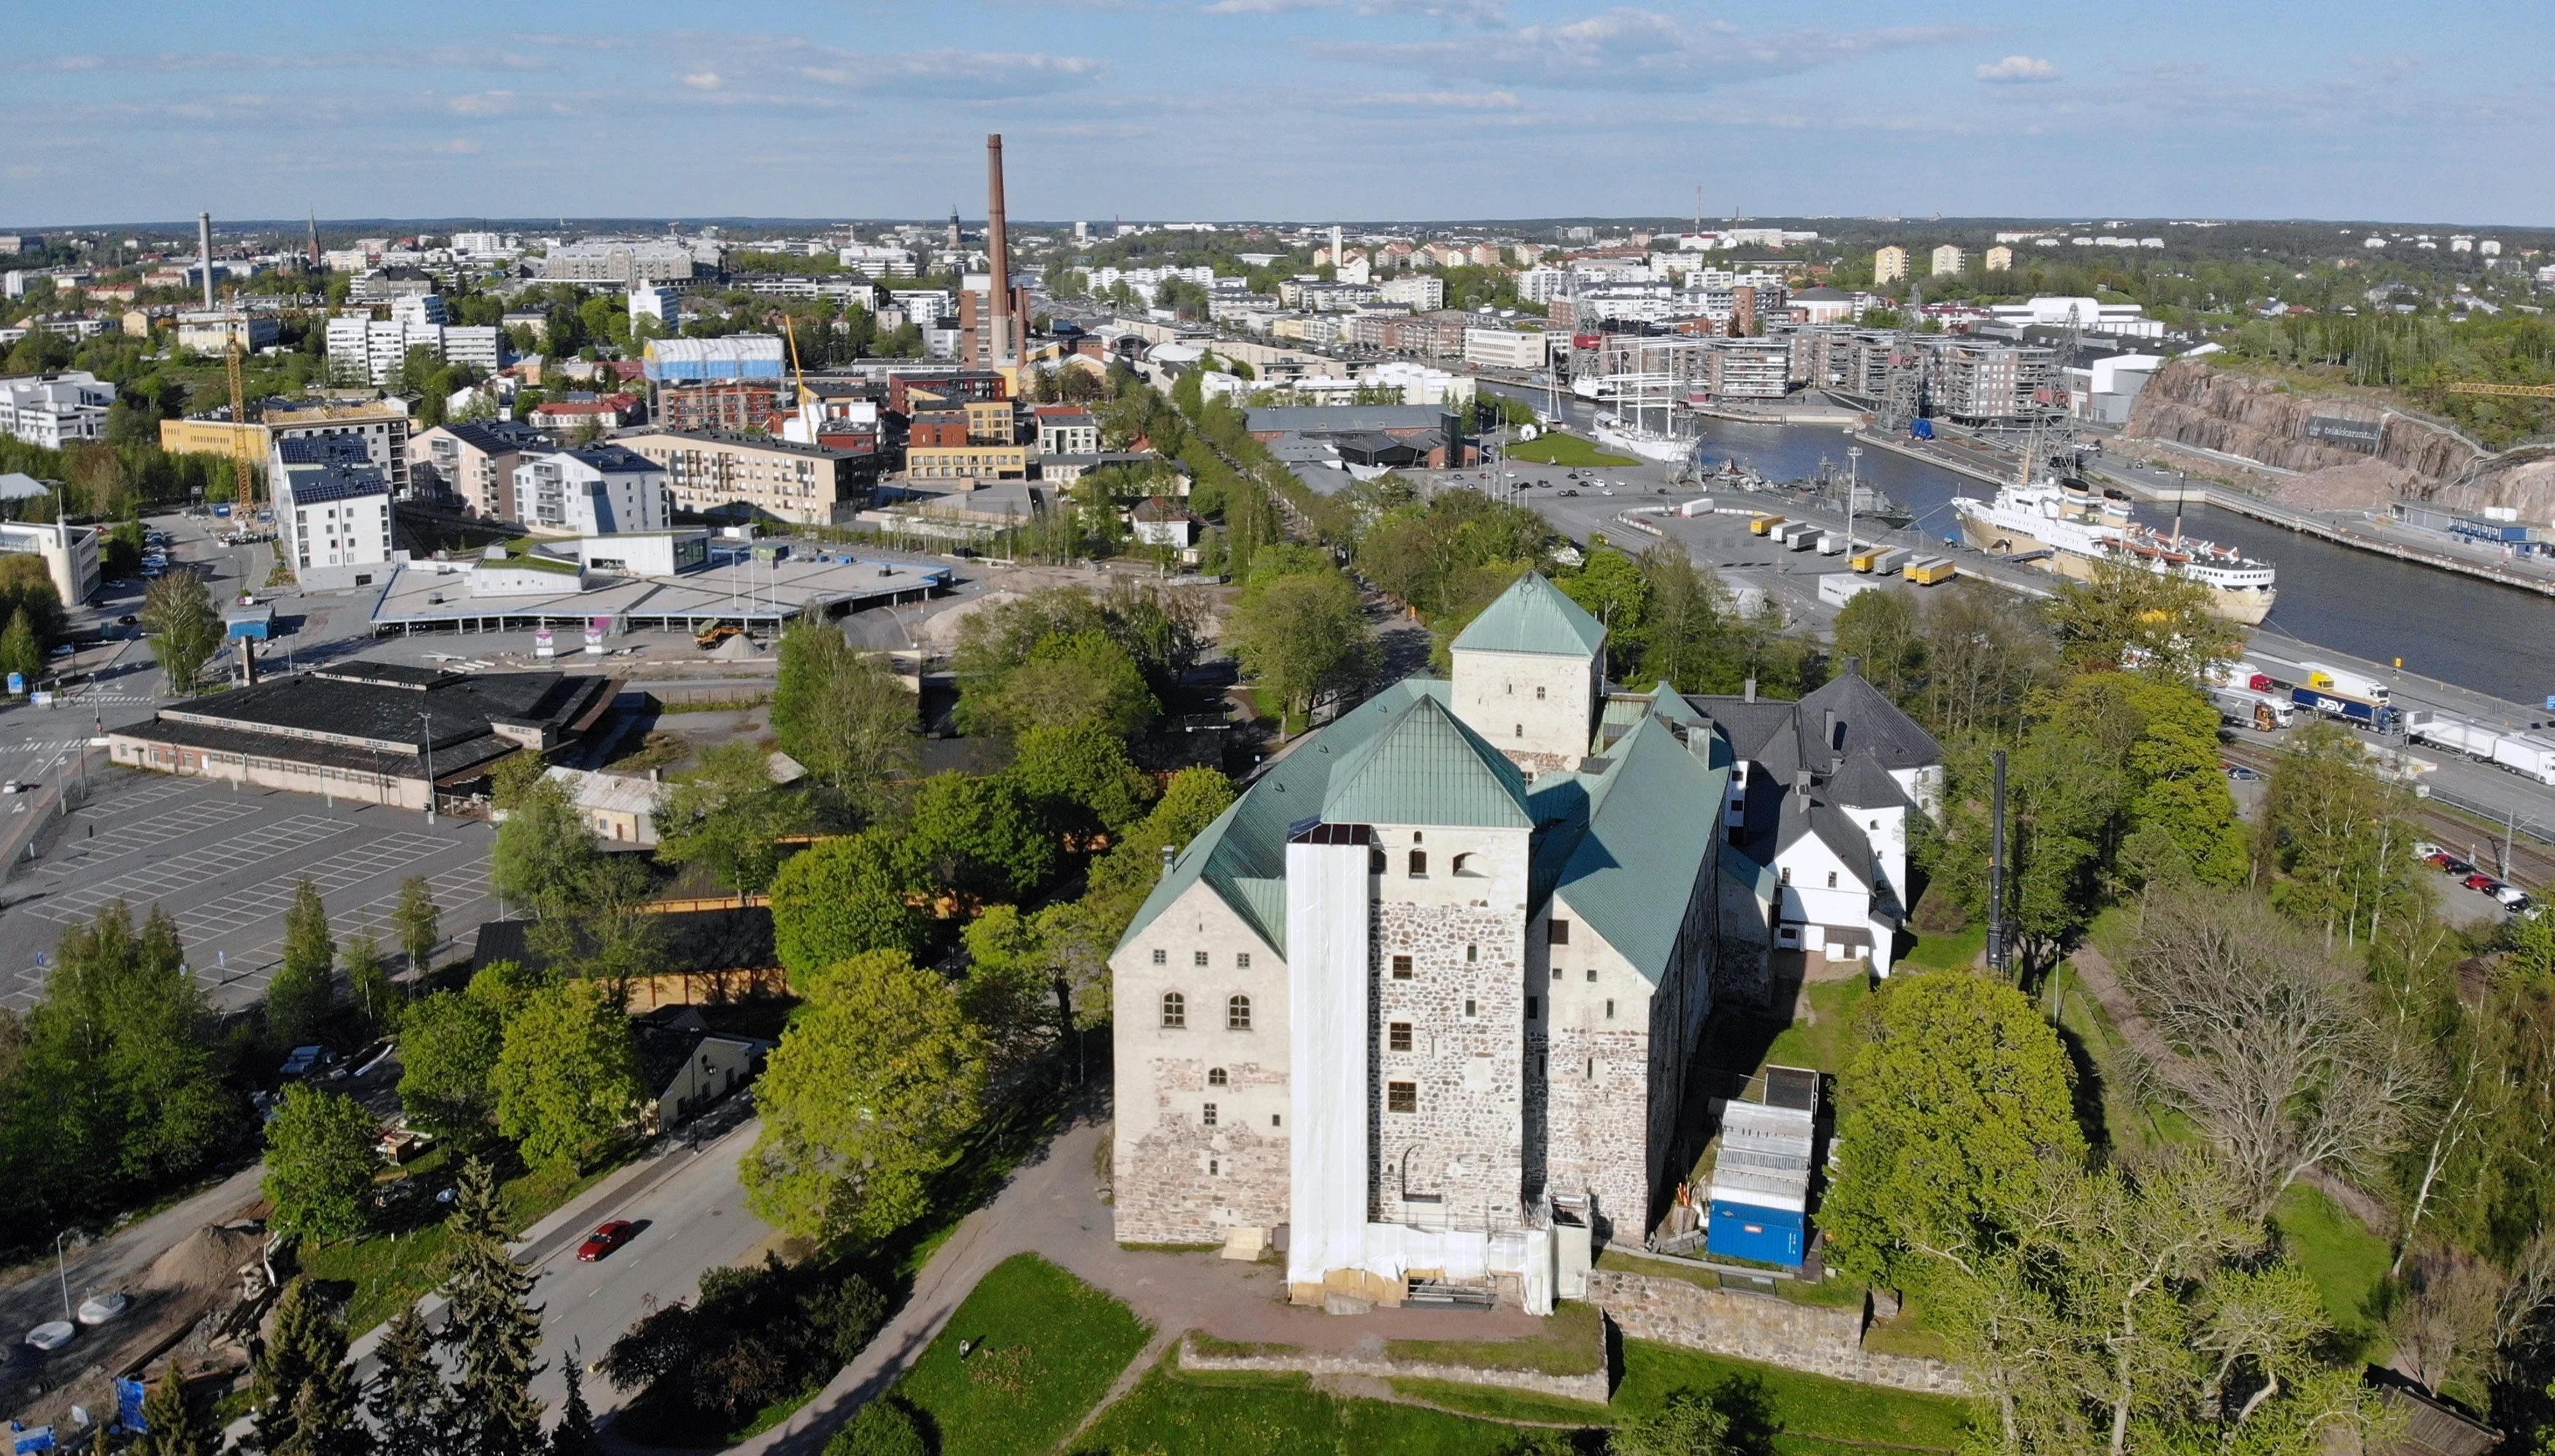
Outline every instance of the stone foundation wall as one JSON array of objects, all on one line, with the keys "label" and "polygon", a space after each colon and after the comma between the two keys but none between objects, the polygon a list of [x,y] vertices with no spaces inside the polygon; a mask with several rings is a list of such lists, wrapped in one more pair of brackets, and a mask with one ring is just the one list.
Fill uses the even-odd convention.
[{"label": "stone foundation wall", "polygon": [[1357,1376],[1386,1379],[1424,1379],[1517,1390],[1602,1404],[1610,1397],[1608,1373],[1602,1368],[1584,1375],[1555,1375],[1525,1370],[1491,1370],[1445,1364],[1392,1361],[1382,1357],[1293,1351],[1256,1353],[1249,1355],[1204,1355],[1185,1339],[1179,1352],[1182,1370],[1207,1371],[1300,1372],[1315,1376]]},{"label": "stone foundation wall", "polygon": [[1625,1336],[1707,1351],[1860,1383],[1932,1394],[1969,1395],[1960,1374],[1941,1361],[1871,1353],[1860,1346],[1863,1322],[1860,1309],[1806,1305],[1768,1295],[1703,1287],[1681,1279],[1595,1269],[1588,1275],[1588,1298],[1611,1317]]}]

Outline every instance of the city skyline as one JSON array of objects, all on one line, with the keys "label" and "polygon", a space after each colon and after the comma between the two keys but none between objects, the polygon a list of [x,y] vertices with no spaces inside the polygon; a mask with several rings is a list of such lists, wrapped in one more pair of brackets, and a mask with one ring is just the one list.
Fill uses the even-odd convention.
[{"label": "city skyline", "polygon": [[[2366,13],[2163,5],[2133,31],[2007,2],[1920,13],[1864,2],[1832,7],[1815,26],[1773,25],[1729,8],[1484,0],[1086,0],[1058,3],[730,5],[716,31],[671,6],[576,3],[545,8],[531,33],[514,10],[464,3],[425,35],[315,6],[269,7],[252,33],[222,15],[161,4],[21,22],[0,104],[17,138],[0,202],[12,226],[216,217],[905,217],[970,213],[982,133],[1001,130],[1013,147],[1015,211],[1024,218],[1306,219],[1667,216],[1722,215],[2207,216],[2519,226],[2555,221],[2543,157],[2484,143],[2551,119],[2539,88],[2549,50],[2518,4],[2441,2]],[[2492,49],[2423,53],[2406,41],[2494,34]]]}]

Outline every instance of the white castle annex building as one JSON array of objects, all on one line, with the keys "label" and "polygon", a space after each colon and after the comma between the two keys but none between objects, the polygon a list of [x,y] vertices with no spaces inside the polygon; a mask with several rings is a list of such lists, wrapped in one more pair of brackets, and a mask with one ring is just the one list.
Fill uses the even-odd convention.
[{"label": "white castle annex building", "polygon": [[[1542,577],[1525,575],[1454,640],[1452,681],[1406,679],[1300,742],[1175,858],[1112,956],[1116,1014],[1115,1234],[1123,1243],[1281,1244],[1293,1298],[1400,1301],[1416,1286],[1549,1311],[1553,1297],[1578,1295],[1593,1242],[1642,1238],[1698,1151],[1679,1118],[1705,1020],[1717,996],[1763,997],[1768,947],[1886,959],[1903,896],[1905,813],[1939,790],[1939,751],[1892,705],[1851,674],[1798,704],[1607,689],[1604,627]],[[1711,710],[1727,704],[1749,758]]]}]

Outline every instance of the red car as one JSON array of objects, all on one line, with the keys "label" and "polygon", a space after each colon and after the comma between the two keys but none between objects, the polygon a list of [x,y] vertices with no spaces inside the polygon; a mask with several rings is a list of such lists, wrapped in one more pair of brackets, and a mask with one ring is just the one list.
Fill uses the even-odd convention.
[{"label": "red car", "polygon": [[604,1259],[635,1236],[637,1226],[628,1221],[614,1220],[600,1224],[579,1247],[576,1258],[581,1262],[596,1262]]},{"label": "red car", "polygon": [[2434,852],[2424,856],[2424,862],[2436,868],[2446,871],[2454,862],[2453,857],[2444,850]]},{"label": "red car", "polygon": [[2478,871],[2467,876],[2463,882],[2466,887],[2481,892],[2490,893],[2499,888],[2500,883],[2492,876]]}]

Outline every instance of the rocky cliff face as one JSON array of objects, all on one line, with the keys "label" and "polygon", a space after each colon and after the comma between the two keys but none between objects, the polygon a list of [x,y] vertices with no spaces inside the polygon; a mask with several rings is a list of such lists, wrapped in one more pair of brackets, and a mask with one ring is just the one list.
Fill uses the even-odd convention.
[{"label": "rocky cliff face", "polygon": [[[2140,394],[2125,431],[2126,435],[2194,446],[2236,455],[2291,471],[2307,472],[2378,461],[2410,476],[2408,493],[2426,497],[2441,484],[2460,476],[2481,457],[2481,452],[2454,432],[2362,399],[2301,395],[2277,380],[2217,370],[2204,360],[2174,362],[2159,370]],[[2307,425],[2311,417],[2367,422],[2382,427],[2376,450],[2370,451],[2311,437]]]}]

